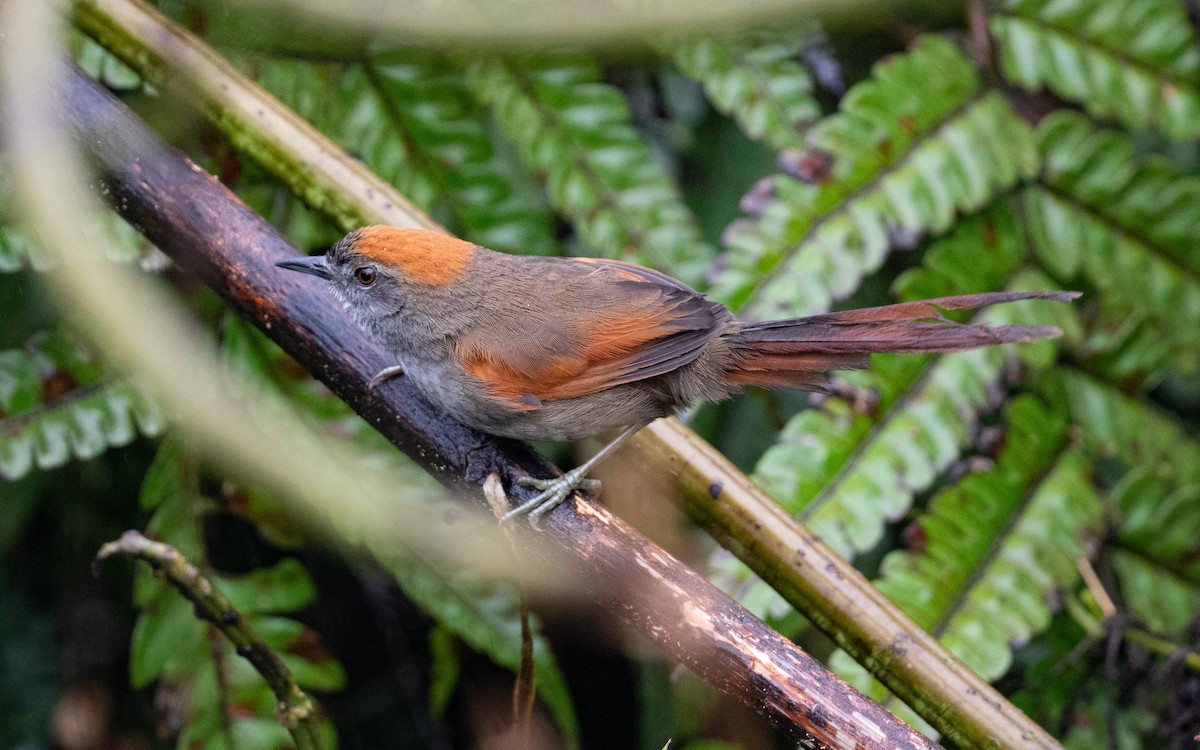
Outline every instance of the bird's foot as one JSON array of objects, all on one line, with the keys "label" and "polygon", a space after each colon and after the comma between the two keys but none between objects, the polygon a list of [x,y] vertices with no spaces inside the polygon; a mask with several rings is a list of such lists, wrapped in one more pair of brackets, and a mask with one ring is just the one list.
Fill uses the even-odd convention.
[{"label": "bird's foot", "polygon": [[404,370],[402,366],[398,365],[394,365],[385,368],[377,373],[369,382],[368,388],[373,389],[385,381],[394,377],[400,376],[404,374]]},{"label": "bird's foot", "polygon": [[536,527],[541,516],[551,511],[560,504],[576,489],[582,489],[594,494],[600,490],[600,480],[586,478],[587,469],[591,467],[585,465],[567,472],[555,479],[538,479],[531,477],[522,477],[516,480],[517,484],[541,490],[539,494],[515,507],[500,517],[500,522],[504,523],[521,516],[528,516],[530,523]]}]

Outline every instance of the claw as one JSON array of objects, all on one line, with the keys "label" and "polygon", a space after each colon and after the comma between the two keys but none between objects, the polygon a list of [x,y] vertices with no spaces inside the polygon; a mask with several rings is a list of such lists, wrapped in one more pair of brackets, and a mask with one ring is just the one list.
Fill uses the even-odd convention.
[{"label": "claw", "polygon": [[404,374],[403,366],[398,365],[394,365],[385,368],[379,372],[369,381],[368,388],[373,389],[383,382],[387,380]]},{"label": "claw", "polygon": [[640,429],[643,424],[629,426],[616,438],[610,442],[583,464],[555,479],[537,479],[530,477],[523,477],[516,480],[517,484],[533,487],[542,491],[537,495],[503,514],[500,518],[501,524],[523,515],[528,515],[532,525],[538,528],[538,519],[561,504],[572,491],[581,488],[593,493],[599,491],[600,481],[587,478],[589,471],[601,460]]},{"label": "claw", "polygon": [[[554,479],[541,479],[528,476],[516,479],[518,485],[530,487],[540,490],[548,490],[561,481],[562,477]],[[573,489],[580,489],[592,495],[597,495],[601,489],[601,484],[600,480],[586,477],[580,479],[577,485]]]},{"label": "claw", "polygon": [[539,494],[517,506],[501,516],[500,522],[504,523],[520,516],[527,515],[533,525],[537,526],[537,520],[543,515],[551,511],[560,504],[576,489],[582,489],[590,491],[599,489],[600,484],[598,480],[587,478],[582,466],[554,479],[539,479],[531,477],[522,477],[516,480],[517,484],[541,490]]}]

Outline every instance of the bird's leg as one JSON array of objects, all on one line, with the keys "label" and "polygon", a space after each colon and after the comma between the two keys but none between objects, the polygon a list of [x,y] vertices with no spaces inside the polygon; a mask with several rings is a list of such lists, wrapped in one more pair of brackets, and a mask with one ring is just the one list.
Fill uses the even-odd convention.
[{"label": "bird's leg", "polygon": [[576,489],[583,488],[592,492],[599,488],[598,480],[587,479],[587,474],[600,462],[630,437],[642,428],[645,424],[638,424],[628,427],[583,464],[554,479],[537,479],[530,477],[522,477],[516,482],[523,486],[530,486],[543,491],[541,493],[505,513],[500,519],[502,523],[527,514],[531,523],[536,525],[537,519],[563,502],[570,493]]},{"label": "bird's leg", "polygon": [[384,368],[380,371],[369,381],[368,388],[373,389],[383,382],[387,380],[404,374],[404,368],[400,365],[395,365]]}]

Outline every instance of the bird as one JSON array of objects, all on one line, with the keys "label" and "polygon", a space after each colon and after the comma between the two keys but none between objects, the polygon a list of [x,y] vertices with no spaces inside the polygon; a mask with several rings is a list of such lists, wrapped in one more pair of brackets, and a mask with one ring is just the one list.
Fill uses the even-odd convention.
[{"label": "bird", "polygon": [[992,327],[954,322],[942,313],[1026,299],[1069,301],[1079,293],[1058,291],[1000,292],[959,295],[763,322],[739,321],[728,308],[665,273],[625,261],[604,258],[527,256],[501,253],[439,231],[379,225],[353,230],[322,255],[282,260],[277,267],[323,278],[350,316],[397,360],[372,378],[371,388],[398,374],[407,377],[426,399],[461,422],[489,434],[516,439],[575,440],[623,427],[621,433],[587,461],[556,479],[523,478],[520,482],[541,492],[502,515],[501,522],[527,515],[533,524],[577,489],[598,487],[586,474],[623,442],[652,421],[700,402],[724,400],[749,385],[819,392],[828,389],[827,371],[867,368],[872,352],[946,353],[1004,343],[1025,342],[1062,335],[1057,327],[1012,325]]}]

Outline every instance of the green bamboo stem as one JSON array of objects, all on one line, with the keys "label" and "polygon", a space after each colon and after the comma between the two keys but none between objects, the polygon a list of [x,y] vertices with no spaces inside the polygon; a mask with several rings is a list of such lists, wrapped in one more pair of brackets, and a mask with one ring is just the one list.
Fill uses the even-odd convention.
[{"label": "green bamboo stem", "polygon": [[204,114],[231,142],[276,175],[309,205],[327,214],[346,230],[376,223],[432,229],[442,228],[384,181],[234,67],[226,59],[182,27],[142,2],[83,0],[75,4],[73,21],[79,28],[137,71],[145,80],[165,92],[182,94]]},{"label": "green bamboo stem", "polygon": [[896,695],[943,734],[962,747],[1033,748],[1061,748],[1057,741],[896,607],[858,571],[794,518],[710,445],[673,417],[655,422],[633,438],[623,452],[675,478],[685,512],[888,687]]},{"label": "green bamboo stem", "polygon": [[[1051,736],[962,663],[884,597],[863,576],[775,503],[714,449],[675,419],[656,421],[632,440],[637,449],[656,471],[676,476],[683,490],[685,511],[933,726],[961,746],[1024,749],[1062,747]],[[77,25],[150,81],[177,80],[230,139],[284,179],[304,199],[335,216],[345,226],[378,221],[409,226],[435,226],[428,217],[258,87],[193,36],[138,0],[79,0],[75,14]]]}]

